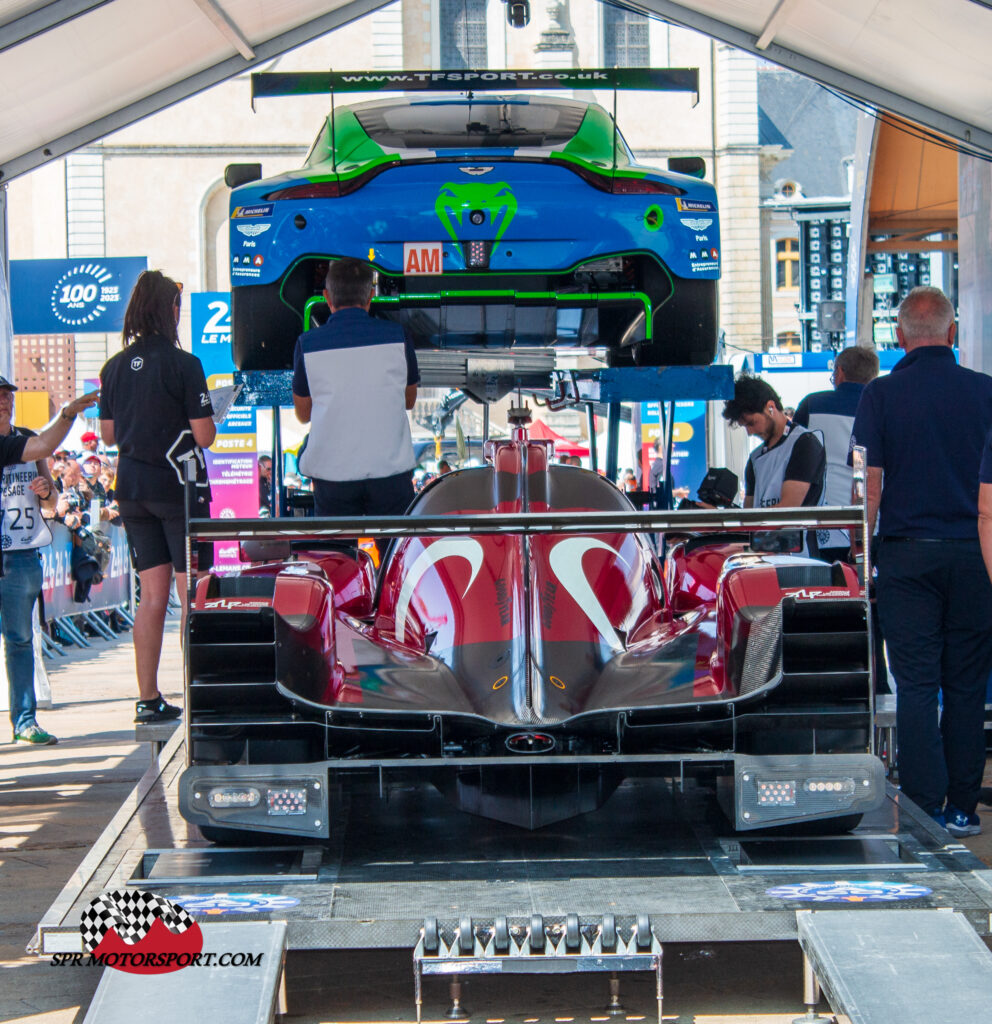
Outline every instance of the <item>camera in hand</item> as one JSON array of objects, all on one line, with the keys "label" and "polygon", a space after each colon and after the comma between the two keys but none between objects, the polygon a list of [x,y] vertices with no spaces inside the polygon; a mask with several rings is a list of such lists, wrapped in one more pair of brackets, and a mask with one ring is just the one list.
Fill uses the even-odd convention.
[{"label": "camera in hand", "polygon": [[739,489],[739,480],[736,474],[726,468],[710,468],[697,490],[697,500],[683,499],[678,506],[678,510],[700,508],[712,506],[719,508],[737,508],[736,501]]}]

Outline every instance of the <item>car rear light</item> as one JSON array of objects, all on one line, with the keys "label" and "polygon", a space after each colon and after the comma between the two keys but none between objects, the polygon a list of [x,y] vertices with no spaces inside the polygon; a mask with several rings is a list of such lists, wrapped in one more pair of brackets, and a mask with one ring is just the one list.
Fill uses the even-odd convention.
[{"label": "car rear light", "polygon": [[267,789],[267,814],[274,816],[301,815],[306,813],[307,807],[307,791],[305,787],[289,787],[278,789]]},{"label": "car rear light", "polygon": [[804,783],[804,788],[807,792],[837,795],[852,796],[855,792],[855,782],[853,778],[833,778],[807,779]]},{"label": "car rear light", "polygon": [[263,197],[266,201],[277,200],[288,200],[338,198],[355,192],[379,174],[388,169],[393,163],[384,163],[354,177],[332,180],[305,182],[272,192]]},{"label": "car rear light", "polygon": [[685,194],[685,190],[671,184],[646,178],[613,177],[611,191],[615,194],[660,194],[678,196]]},{"label": "car rear light", "polygon": [[268,200],[304,199],[336,198],[343,195],[341,185],[338,181],[326,181],[324,182],[311,182],[286,188],[267,194],[264,198]]},{"label": "car rear light", "polygon": [[471,240],[462,242],[465,255],[467,269],[478,269],[483,270],[488,269],[490,260],[491,244],[488,240]]},{"label": "car rear light", "polygon": [[261,795],[256,787],[246,787],[226,786],[212,788],[208,793],[208,802],[211,807],[218,808],[243,807],[255,807],[260,803]]},{"label": "car rear light", "polygon": [[608,173],[603,173],[563,160],[553,160],[554,163],[567,168],[591,185],[601,191],[616,194],[660,194],[676,196],[686,195],[686,191],[678,186],[648,178],[637,178],[618,176]]},{"label": "car rear light", "polygon": [[796,781],[773,780],[759,781],[756,786],[757,790],[757,799],[759,806],[793,806],[796,802]]}]

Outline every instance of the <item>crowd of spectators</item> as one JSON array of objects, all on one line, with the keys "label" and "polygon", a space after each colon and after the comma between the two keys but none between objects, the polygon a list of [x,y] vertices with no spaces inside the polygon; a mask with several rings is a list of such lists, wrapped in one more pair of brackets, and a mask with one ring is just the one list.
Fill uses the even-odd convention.
[{"label": "crowd of spectators", "polygon": [[49,468],[59,494],[53,510],[43,509],[43,516],[62,523],[71,530],[95,525],[100,521],[119,525],[119,512],[115,496],[116,456],[101,451],[97,434],[87,431],[80,439],[81,451],[63,448],[55,452],[48,460]]}]

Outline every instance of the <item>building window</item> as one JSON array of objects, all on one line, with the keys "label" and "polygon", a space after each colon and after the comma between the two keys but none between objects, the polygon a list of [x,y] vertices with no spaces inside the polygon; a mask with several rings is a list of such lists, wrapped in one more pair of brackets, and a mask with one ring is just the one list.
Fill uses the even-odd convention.
[{"label": "building window", "polygon": [[800,335],[797,331],[790,331],[779,332],[776,336],[776,348],[778,351],[791,352],[801,352],[802,348]]},{"label": "building window", "polygon": [[647,16],[608,4],[603,4],[603,39],[604,66],[608,68],[617,67],[650,67],[649,38],[649,20]]},{"label": "building window", "polygon": [[488,59],[487,36],[486,0],[439,0],[440,35],[441,43],[441,66],[446,69],[457,69],[468,68],[479,69],[486,68]]},{"label": "building window", "polygon": [[776,290],[796,289],[799,285],[799,259],[798,240],[793,238],[779,239],[775,242],[776,263]]}]

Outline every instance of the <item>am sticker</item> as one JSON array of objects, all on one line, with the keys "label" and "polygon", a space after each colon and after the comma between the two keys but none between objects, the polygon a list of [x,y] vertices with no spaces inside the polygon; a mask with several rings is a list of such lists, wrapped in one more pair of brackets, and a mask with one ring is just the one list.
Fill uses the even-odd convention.
[{"label": "am sticker", "polygon": [[427,275],[440,275],[443,271],[443,243],[412,243],[406,242],[404,246],[403,259],[403,273],[408,276]]}]

